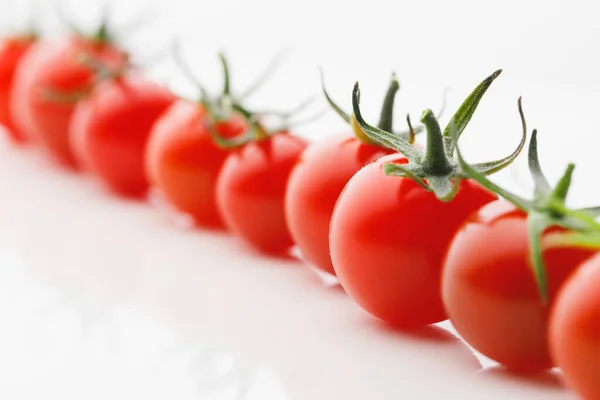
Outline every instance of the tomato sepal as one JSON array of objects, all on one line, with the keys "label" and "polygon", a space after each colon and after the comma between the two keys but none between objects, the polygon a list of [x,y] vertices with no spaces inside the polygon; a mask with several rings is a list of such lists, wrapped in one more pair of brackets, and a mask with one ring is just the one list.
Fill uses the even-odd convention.
[{"label": "tomato sepal", "polygon": [[530,246],[530,256],[532,263],[534,274],[539,290],[542,303],[547,304],[548,299],[547,280],[542,253],[542,244],[541,240],[542,234],[546,229],[555,224],[555,220],[543,213],[534,211],[529,214],[527,218],[528,238]]},{"label": "tomato sepal", "polygon": [[[458,144],[455,147],[459,165],[464,174],[505,199],[527,214],[528,238],[530,245],[530,258],[542,303],[547,304],[548,296],[547,282],[545,266],[542,254],[542,234],[550,227],[557,226],[567,229],[569,233],[565,234],[551,234],[551,244],[558,245],[570,243],[581,243],[581,247],[592,247],[595,240],[600,248],[600,225],[594,219],[593,215],[587,213],[584,209],[576,210],[568,209],[565,204],[575,165],[569,163],[566,170],[553,189],[543,173],[539,162],[537,146],[537,130],[533,129],[528,151],[528,163],[531,175],[534,182],[534,192],[532,200],[526,199],[510,192],[492,182],[482,173],[478,171],[464,160]],[[457,135],[451,131],[456,144]]]},{"label": "tomato sepal", "polygon": [[545,238],[546,244],[550,247],[576,247],[594,249],[600,249],[600,232],[559,232],[548,234]]},{"label": "tomato sepal", "polygon": [[383,170],[386,175],[402,177],[409,178],[414,181],[427,191],[433,191],[430,187],[424,183],[422,179],[419,178],[418,174],[414,172],[411,165],[404,165],[392,163],[384,163],[383,166]]},{"label": "tomato sepal", "polygon": [[105,81],[118,79],[133,67],[129,61],[125,61],[122,65],[115,69],[111,69],[98,60],[88,54],[78,54],[77,61],[94,72],[93,81],[88,85],[76,90],[65,92],[46,87],[40,89],[41,97],[50,102],[66,104],[74,104],[83,99],[89,96],[97,85]]},{"label": "tomato sepal", "polygon": [[[425,110],[420,118],[427,132],[427,145],[424,152],[416,148],[411,143],[412,135],[406,140],[378,127],[372,126],[365,121],[360,110],[360,90],[358,82],[355,84],[352,97],[354,116],[362,131],[378,144],[385,147],[393,149],[403,154],[410,162],[402,167],[392,166],[383,169],[387,173],[411,178],[428,190],[434,192],[437,198],[444,202],[451,201],[458,191],[460,182],[464,177],[454,157],[455,146],[454,142],[466,127],[476,109],[479,102],[491,84],[499,75],[502,70],[497,70],[477,86],[458,109],[443,132],[436,117],[430,109]],[[523,133],[517,148],[508,156],[498,160],[474,165],[475,169],[484,174],[491,174],[497,172],[511,164],[521,152],[525,145],[527,133],[525,121],[519,100],[519,110],[523,127]],[[409,132],[413,130],[409,115],[406,120],[409,126]]]},{"label": "tomato sepal", "polygon": [[[323,69],[319,67],[321,84],[321,89],[328,104],[344,121],[350,125],[356,138],[364,143],[377,145],[380,144],[366,134],[358,123],[354,114],[348,114],[332,99],[325,86]],[[400,86],[395,73],[392,73],[391,79],[383,101],[380,113],[380,120],[377,128],[391,132],[393,128],[393,113],[395,98]],[[414,129],[410,125],[409,130],[405,131],[393,132],[396,136],[407,139],[410,143],[414,142],[415,135],[423,131],[425,126],[418,126]],[[444,92],[444,100],[441,112],[443,112],[446,102],[446,97]]]},{"label": "tomato sepal", "polygon": [[447,153],[449,157],[453,157],[454,153],[455,143],[462,133],[470,121],[481,99],[493,82],[501,73],[503,69],[498,69],[478,85],[462,104],[453,116],[444,130],[443,136],[451,138],[452,136],[451,129],[455,129],[456,139],[451,141],[451,146],[447,147]]}]

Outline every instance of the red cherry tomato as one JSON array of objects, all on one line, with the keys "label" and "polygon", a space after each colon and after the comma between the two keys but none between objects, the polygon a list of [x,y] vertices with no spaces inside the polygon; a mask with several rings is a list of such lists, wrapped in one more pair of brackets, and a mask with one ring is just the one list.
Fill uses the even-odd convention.
[{"label": "red cherry tomato", "polygon": [[228,156],[220,173],[217,184],[217,201],[219,209],[227,228],[257,248],[267,253],[280,254],[289,250],[294,244],[285,219],[284,204],[284,196],[290,173],[307,144],[303,139],[281,132],[259,141],[249,143]]},{"label": "red cherry tomato", "polygon": [[16,37],[6,39],[0,43],[0,124],[3,124],[11,138],[18,142],[23,142],[25,139],[24,135],[19,131],[13,122],[10,111],[10,102],[15,74],[20,62],[25,54],[36,40],[34,37]]},{"label": "red cherry tomato", "polygon": [[366,144],[353,137],[344,136],[331,139],[311,145],[305,150],[291,175],[285,197],[285,207],[287,222],[293,238],[308,260],[324,271],[335,274],[330,255],[329,242],[329,227],[335,204],[344,187],[353,175],[364,166],[394,151],[378,146]]},{"label": "red cherry tomato", "polygon": [[600,292],[598,288],[600,281],[600,256],[596,255],[581,265],[578,269],[565,284],[559,293],[551,311],[549,337],[552,358],[562,370],[566,384],[573,389],[583,398],[587,400],[600,400]]},{"label": "red cherry tomato", "polygon": [[125,55],[113,46],[78,37],[70,37],[57,41],[40,41],[33,45],[22,60],[15,77],[11,101],[11,114],[18,129],[29,138],[36,140],[49,150],[65,166],[75,167],[76,163],[68,140],[68,129],[75,102],[48,98],[48,90],[58,93],[71,94],[84,90],[93,84],[94,71],[80,61],[81,55],[87,55],[96,59],[109,68],[116,68],[125,61]]},{"label": "red cherry tomato", "polygon": [[455,198],[449,202],[441,202],[435,196],[410,179],[384,175],[382,165],[386,162],[407,163],[406,158],[399,154],[393,154],[366,166],[350,179],[339,198],[334,210],[330,227],[330,241],[331,255],[335,271],[343,288],[354,301],[371,314],[399,327],[412,328],[442,321],[447,318],[442,302],[440,287],[443,261],[449,244],[460,224],[474,211],[497,197],[471,180],[463,180]]},{"label": "red cherry tomato", "polygon": [[174,102],[174,97],[170,92],[134,73],[101,83],[90,95],[78,103],[73,115],[70,128],[71,145],[81,164],[87,167],[101,178],[110,188],[123,195],[135,197],[143,196],[149,187],[144,168],[145,149],[151,128],[160,115]]},{"label": "red cherry tomato", "polygon": [[[176,208],[192,216],[197,224],[206,227],[222,228],[224,225],[218,212],[216,200],[216,183],[219,172],[230,151],[216,146],[209,133],[206,121],[206,112],[203,107],[186,100],[181,100],[172,105],[153,127],[147,150],[146,163],[147,175],[152,182]],[[232,138],[245,132],[247,125],[244,119],[236,114],[229,120],[215,123],[215,130],[221,137]]]},{"label": "red cherry tomato", "polygon": [[457,233],[448,253],[443,273],[442,290],[444,302],[450,319],[461,336],[478,351],[490,358],[517,372],[530,373],[554,367],[550,358],[547,341],[548,310],[555,300],[556,293],[569,275],[576,269],[579,264],[593,253],[589,250],[564,248],[545,248],[543,254],[548,282],[549,306],[542,304],[531,263],[528,243],[526,214],[506,202],[496,201],[474,213]]}]

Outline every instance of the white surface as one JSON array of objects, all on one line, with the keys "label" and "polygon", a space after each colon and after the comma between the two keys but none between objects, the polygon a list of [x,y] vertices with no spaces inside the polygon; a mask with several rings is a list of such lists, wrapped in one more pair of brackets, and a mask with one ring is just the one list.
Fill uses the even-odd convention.
[{"label": "white surface", "polygon": [[0,398],[14,399],[59,398],[63,400],[92,399],[328,400],[431,399],[572,399],[551,374],[527,381],[508,376],[483,359],[486,369],[463,343],[442,328],[428,328],[416,334],[396,333],[355,306],[340,289],[325,286],[313,271],[296,262],[260,257],[230,236],[183,229],[166,211],[113,198],[93,181],[52,168],[39,154],[2,145],[0,149],[0,276]]},{"label": "white surface", "polygon": [[[295,263],[258,257],[232,237],[180,228],[171,216],[150,207],[113,198],[90,180],[60,172],[37,155],[1,145],[0,155],[0,399],[178,399],[236,400],[523,399],[573,399],[550,375],[527,381],[507,376],[483,359],[485,370],[464,344],[431,328],[416,336],[393,332],[354,306],[341,291],[326,287],[311,270]],[[150,3],[160,17],[152,28],[124,38],[131,49],[144,56],[164,48],[174,34],[182,39],[187,57],[207,86],[218,89],[220,77],[214,51],[226,48],[233,65],[234,88],[243,88],[276,50],[286,46],[292,50],[289,60],[251,105],[284,108],[295,105],[306,95],[319,94],[317,65],[323,65],[331,94],[349,110],[352,83],[361,81],[364,114],[373,122],[391,70],[397,70],[402,85],[398,105],[398,128],[409,111],[415,122],[424,107],[438,108],[443,88],[451,88],[445,122],[467,93],[483,78],[499,67],[505,70],[483,100],[461,143],[469,161],[505,156],[518,141],[520,125],[516,108],[516,97],[522,94],[529,125],[540,129],[541,158],[550,178],[556,179],[570,159],[579,162],[572,195],[576,205],[600,204],[597,182],[597,114],[600,103],[600,29],[596,2],[584,0],[487,2],[471,0],[439,1],[339,1],[311,0],[292,2],[271,0],[165,1],[113,1],[118,21],[124,22]],[[151,67],[151,75],[187,95],[196,94],[167,59]],[[88,25],[98,19],[99,0],[69,0],[65,9]],[[332,114],[301,129],[301,134],[314,138],[347,128]],[[528,193],[529,182],[523,158],[512,172],[502,172],[496,179],[522,193]],[[24,18],[25,1],[0,0],[0,25],[10,27]],[[48,33],[58,25],[50,12],[58,1],[32,0]]]}]

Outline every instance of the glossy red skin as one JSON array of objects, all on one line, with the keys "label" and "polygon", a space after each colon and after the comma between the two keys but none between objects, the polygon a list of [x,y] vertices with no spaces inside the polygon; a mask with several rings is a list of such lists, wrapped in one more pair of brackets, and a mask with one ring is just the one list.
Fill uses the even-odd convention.
[{"label": "glossy red skin", "polygon": [[[231,151],[218,147],[210,136],[206,122],[206,111],[199,105],[186,100],[179,100],[170,107],[154,125],[148,145],[146,159],[146,169],[149,179],[164,195],[168,201],[178,209],[193,217],[197,225],[216,229],[225,228],[218,211],[216,199],[216,184],[221,167]],[[247,124],[241,116],[234,116],[228,121],[215,123],[215,129],[218,134],[226,138],[232,138],[245,132]]]},{"label": "glossy red skin", "polygon": [[557,292],[571,273],[594,252],[589,250],[564,248],[545,248],[543,254],[548,282],[548,307],[542,304],[530,260],[526,216],[523,212],[503,201],[496,201],[474,213],[459,230],[449,250],[444,269],[442,285],[443,299],[450,319],[457,330],[466,341],[478,351],[508,368],[520,373],[533,373],[553,367],[547,344],[548,312],[555,300]]},{"label": "glossy red skin", "polygon": [[0,123],[6,128],[9,135],[15,142],[25,142],[25,137],[19,130],[13,122],[10,110],[10,100],[12,96],[13,83],[16,71],[23,57],[35,41],[33,37],[16,37],[3,40],[0,44]]},{"label": "glossy red skin", "polygon": [[92,171],[115,192],[129,197],[141,197],[145,195],[150,185],[145,173],[145,151],[152,126],[160,116],[176,100],[168,90],[151,82],[136,74],[132,73],[110,81],[105,82],[96,87],[92,94],[78,103],[73,115],[70,128],[70,141],[79,163]]},{"label": "glossy red skin", "polygon": [[69,143],[69,126],[71,117],[75,107],[75,102],[64,102],[51,101],[44,96],[44,88],[63,93],[73,93],[89,87],[92,83],[94,74],[92,70],[77,60],[83,54],[87,54],[97,59],[110,68],[115,68],[125,61],[125,55],[117,49],[109,45],[94,43],[86,39],[72,36],[55,41],[38,41],[23,58],[15,77],[11,100],[11,114],[16,126],[26,137],[38,142],[50,151],[56,160],[65,166],[76,168],[77,164]]},{"label": "glossy red skin", "polygon": [[284,197],[290,173],[307,144],[304,139],[284,133],[277,133],[266,139],[250,143],[230,154],[224,164],[217,182],[217,199],[219,210],[227,228],[261,251],[272,254],[285,254],[294,244],[286,222],[284,208]]},{"label": "glossy red skin", "polygon": [[447,318],[442,302],[440,287],[443,262],[448,247],[456,231],[464,220],[475,210],[496,199],[494,195],[469,179],[462,181],[458,193],[452,201],[444,203],[410,179],[384,175],[382,165],[387,162],[407,163],[406,158],[399,154],[394,154],[367,165],[351,178],[341,194],[335,207],[330,226],[330,244],[332,261],[339,281],[349,296],[366,311],[379,318],[401,328],[414,328],[442,321]]},{"label": "glossy red skin", "polygon": [[378,146],[364,143],[351,136],[346,135],[332,138],[328,140],[310,145],[303,153],[291,175],[286,193],[285,208],[287,221],[292,237],[301,250],[307,260],[328,273],[335,274],[330,254],[329,243],[329,227],[335,204],[344,187],[353,175],[366,165],[395,151]]},{"label": "glossy red skin", "polygon": [[549,340],[552,358],[562,370],[564,379],[567,385],[576,391],[580,397],[589,400],[600,400],[600,292],[599,288],[600,278],[600,255],[596,255],[583,263],[564,285],[558,295],[551,313],[549,335]]}]

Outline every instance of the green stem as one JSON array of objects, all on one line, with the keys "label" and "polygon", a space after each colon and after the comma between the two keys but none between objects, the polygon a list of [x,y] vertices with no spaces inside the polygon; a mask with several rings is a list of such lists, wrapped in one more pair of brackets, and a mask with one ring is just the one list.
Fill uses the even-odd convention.
[{"label": "green stem", "polygon": [[378,128],[385,131],[392,132],[393,118],[393,113],[395,98],[400,86],[395,74],[396,73],[392,73],[391,81],[386,93],[383,103],[380,115],[380,120],[378,126]]},{"label": "green stem", "polygon": [[223,52],[219,52],[219,58],[221,62],[224,76],[224,82],[223,95],[225,96],[229,96],[230,94],[230,74],[228,62]]},{"label": "green stem", "polygon": [[432,175],[446,175],[451,172],[452,168],[450,161],[446,155],[443,136],[440,126],[434,114],[431,109],[426,109],[421,116],[421,122],[425,125],[427,134],[427,141],[423,165]]}]

